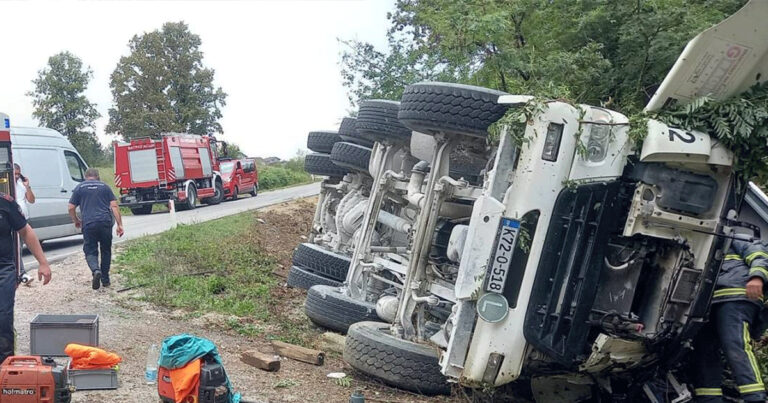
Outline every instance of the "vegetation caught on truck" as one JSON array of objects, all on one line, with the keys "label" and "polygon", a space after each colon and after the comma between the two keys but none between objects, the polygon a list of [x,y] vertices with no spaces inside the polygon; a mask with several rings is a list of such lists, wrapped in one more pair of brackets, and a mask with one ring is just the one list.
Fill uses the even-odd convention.
[{"label": "vegetation caught on truck", "polygon": [[201,136],[185,134],[165,134],[159,139],[141,138],[125,143],[114,142],[115,184],[120,190],[120,204],[130,208],[134,214],[149,214],[154,204],[163,203],[173,200],[179,209],[195,209],[198,200],[208,204],[219,204],[223,198],[223,182],[220,171],[216,138],[209,136]]}]

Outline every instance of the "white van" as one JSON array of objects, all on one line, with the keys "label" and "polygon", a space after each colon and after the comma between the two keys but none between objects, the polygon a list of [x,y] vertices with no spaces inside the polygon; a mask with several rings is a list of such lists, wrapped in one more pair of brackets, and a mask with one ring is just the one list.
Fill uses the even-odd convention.
[{"label": "white van", "polygon": [[11,135],[13,160],[20,165],[22,174],[29,178],[30,184],[36,198],[36,203],[28,205],[29,213],[28,221],[41,241],[49,239],[64,237],[81,233],[75,227],[68,213],[68,201],[76,185],[83,181],[87,166],[73,145],[61,134],[54,130],[45,128],[11,127]]}]

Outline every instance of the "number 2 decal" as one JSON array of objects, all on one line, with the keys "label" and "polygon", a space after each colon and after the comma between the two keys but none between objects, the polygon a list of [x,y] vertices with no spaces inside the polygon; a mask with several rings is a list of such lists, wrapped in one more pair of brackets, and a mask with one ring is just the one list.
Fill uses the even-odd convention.
[{"label": "number 2 decal", "polygon": [[695,142],[696,138],[691,132],[678,131],[670,129],[669,132],[669,141],[674,142],[676,137],[683,142],[689,144]]}]

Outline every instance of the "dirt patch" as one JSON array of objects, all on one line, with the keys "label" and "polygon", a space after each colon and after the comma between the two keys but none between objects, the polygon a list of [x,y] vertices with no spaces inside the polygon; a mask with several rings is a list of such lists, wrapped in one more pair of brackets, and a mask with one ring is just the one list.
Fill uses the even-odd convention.
[{"label": "dirt patch", "polygon": [[[455,401],[448,397],[423,397],[387,387],[374,380],[356,374],[337,354],[329,353],[324,366],[315,366],[287,359],[283,361],[279,372],[268,373],[243,364],[239,359],[240,352],[251,349],[270,352],[270,344],[264,335],[279,329],[280,323],[255,323],[245,335],[230,326],[234,323],[242,323],[240,318],[217,314],[193,315],[182,310],[163,310],[142,299],[141,288],[118,294],[121,280],[119,276],[113,277],[113,288],[94,291],[90,289],[90,274],[82,256],[77,254],[53,266],[53,282],[45,287],[36,281],[31,287],[20,287],[17,294],[16,321],[18,354],[29,353],[29,323],[36,314],[99,314],[99,340],[102,347],[119,354],[124,358],[119,371],[120,388],[113,391],[82,391],[74,393],[73,402],[157,402],[156,386],[145,384],[143,377],[147,350],[150,344],[160,344],[165,337],[181,333],[191,333],[212,340],[218,347],[233,385],[247,401],[268,402],[305,402],[309,401],[346,402],[355,389],[362,390],[368,402],[440,402]],[[289,267],[291,250],[309,230],[298,225],[298,221],[310,222],[314,205],[308,200],[260,211],[256,216],[264,221],[256,226],[256,236],[267,251],[275,254],[285,267]],[[286,288],[283,283],[273,289],[273,295],[278,301],[275,315],[308,324],[302,310],[304,291]],[[349,386],[341,385],[326,376],[332,372],[344,372],[351,376]],[[307,334],[313,337],[323,331],[318,328],[309,328]]]},{"label": "dirt patch", "polygon": [[277,259],[279,266],[275,273],[279,277],[285,278],[290,270],[293,250],[297,244],[307,241],[307,235],[310,231],[317,199],[315,197],[277,204],[258,211],[254,237],[261,250]]}]

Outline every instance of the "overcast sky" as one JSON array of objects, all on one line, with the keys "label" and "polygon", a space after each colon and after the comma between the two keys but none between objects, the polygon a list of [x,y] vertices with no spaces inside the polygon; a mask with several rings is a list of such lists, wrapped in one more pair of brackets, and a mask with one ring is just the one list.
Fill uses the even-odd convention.
[{"label": "overcast sky", "polygon": [[64,50],[72,52],[92,68],[94,74],[87,94],[103,116],[96,123],[101,143],[108,144],[112,141],[104,132],[112,99],[109,87],[109,77],[120,57],[128,52],[127,42],[133,35],[158,29],[167,21],[185,21],[193,32],[201,37],[205,66],[215,69],[215,84],[228,93],[227,104],[222,111],[223,140],[237,143],[248,155],[290,158],[299,148],[306,149],[306,132],[319,129],[335,129],[350,107],[338,72],[342,46],[336,38],[365,40],[383,47],[388,24],[386,13],[394,8],[394,0],[172,1],[62,1],[53,2],[37,1],[3,1],[0,5],[0,27],[3,33],[0,45],[0,111],[10,114],[14,126],[36,126],[30,97],[24,95],[34,87],[31,82],[50,56]]}]

